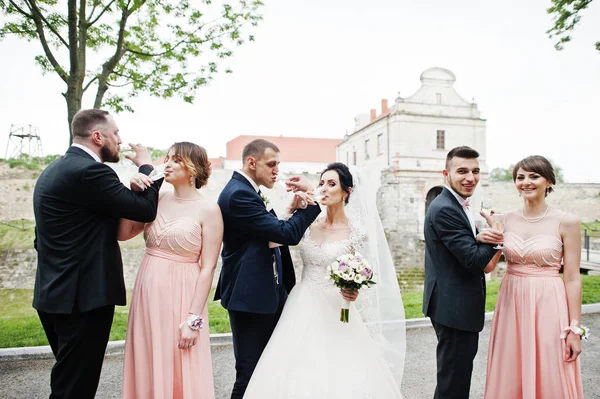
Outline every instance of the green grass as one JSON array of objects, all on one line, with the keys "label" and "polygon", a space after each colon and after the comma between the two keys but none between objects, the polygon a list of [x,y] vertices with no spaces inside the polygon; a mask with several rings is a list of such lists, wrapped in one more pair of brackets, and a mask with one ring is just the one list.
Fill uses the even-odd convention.
[{"label": "green grass", "polygon": [[[24,289],[0,289],[0,348],[48,345],[46,337],[36,312],[32,307],[33,291]],[[211,300],[208,304],[210,333],[219,333],[230,332],[229,320],[227,311],[221,307],[220,303]],[[110,340],[125,340],[129,307],[122,307],[116,307],[110,336]],[[127,292],[127,303],[131,302],[131,291]],[[209,300],[214,296],[214,289],[210,292]]]},{"label": "green grass", "polygon": [[34,229],[35,225],[34,222],[26,220],[14,220],[12,221],[4,221],[0,223],[0,249],[26,249],[33,248],[34,234]]},{"label": "green grass", "polygon": [[580,225],[582,231],[586,229],[591,230],[600,230],[600,221],[595,221],[593,222],[583,223],[583,221]]},{"label": "green grass", "polygon": [[[47,341],[36,312],[31,306],[33,291],[22,289],[0,289],[0,348],[30,346],[47,345]],[[227,311],[221,307],[220,303],[210,300],[208,304],[210,333],[225,333],[231,331]],[[423,291],[419,289],[402,292],[403,302],[407,319],[423,317],[422,306]],[[600,276],[592,276],[582,275],[583,295],[583,304],[594,303],[600,303]],[[110,340],[125,340],[128,314],[128,307],[116,307],[115,315],[111,332]],[[493,311],[501,280],[491,280],[487,285],[486,311]],[[128,291],[128,304],[131,299],[131,291]],[[210,292],[209,300],[214,296],[214,290]]]}]

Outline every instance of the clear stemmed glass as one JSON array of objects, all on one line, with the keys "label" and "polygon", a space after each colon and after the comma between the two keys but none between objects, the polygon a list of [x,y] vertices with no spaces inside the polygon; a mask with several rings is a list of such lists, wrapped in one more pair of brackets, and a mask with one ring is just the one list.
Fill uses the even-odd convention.
[{"label": "clear stemmed glass", "polygon": [[[289,180],[289,178],[285,173],[281,172],[280,171],[277,175],[276,179],[276,183],[287,191],[288,187],[285,182]],[[305,209],[308,205],[308,203],[305,197],[304,198],[305,193],[301,192],[296,192],[298,193],[293,193],[300,196],[301,198],[301,202],[300,200],[299,206],[301,209]]]},{"label": "clear stemmed glass", "polygon": [[156,181],[164,177],[165,176],[165,172],[166,164],[161,164],[154,167],[154,168],[148,176],[151,180]]},{"label": "clear stemmed glass", "polygon": [[[500,213],[494,213],[492,216],[492,228],[493,228],[501,233],[505,232],[504,231],[504,214]],[[494,247],[494,249],[504,249],[503,244],[499,244]]]},{"label": "clear stemmed glass", "polygon": [[[276,183],[287,191],[288,187],[285,182],[289,180],[289,177],[285,173],[279,172],[276,179]],[[313,198],[314,202],[320,202],[323,197],[323,187],[317,187],[314,193]],[[308,205],[306,198],[306,193],[298,191],[298,192],[294,193],[302,198],[302,200],[299,205],[300,209],[305,209]]]},{"label": "clear stemmed glass", "polygon": [[481,204],[481,211],[487,213],[485,214],[490,214],[493,204],[492,206],[492,201],[489,199],[482,199]]}]

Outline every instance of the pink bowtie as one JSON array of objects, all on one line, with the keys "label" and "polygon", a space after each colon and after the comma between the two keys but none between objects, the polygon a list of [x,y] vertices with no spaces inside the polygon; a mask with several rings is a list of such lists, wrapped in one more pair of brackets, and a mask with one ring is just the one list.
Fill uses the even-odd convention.
[{"label": "pink bowtie", "polygon": [[469,199],[465,201],[463,205],[463,208],[468,209],[469,209],[470,203],[470,199]]}]

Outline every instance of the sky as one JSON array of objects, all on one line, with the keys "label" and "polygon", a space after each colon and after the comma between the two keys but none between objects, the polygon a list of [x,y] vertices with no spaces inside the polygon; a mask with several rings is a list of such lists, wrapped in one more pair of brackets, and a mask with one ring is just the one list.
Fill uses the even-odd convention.
[{"label": "sky", "polygon": [[[233,68],[233,74],[218,74],[209,85],[198,90],[195,104],[189,105],[178,99],[163,100],[141,96],[130,101],[136,113],[116,115],[122,140],[165,149],[174,141],[192,141],[205,147],[210,157],[224,156],[226,142],[240,135],[341,138],[353,130],[355,116],[372,108],[380,109],[381,99],[387,98],[392,105],[399,91],[405,99],[420,87],[419,75],[426,69],[437,66],[451,70],[458,77],[454,87],[465,100],[474,99],[487,123],[487,161],[490,168],[507,167],[527,155],[540,154],[550,158],[563,169],[568,182],[600,182],[598,159],[600,99],[600,53],[595,50],[594,43],[600,40],[600,1],[592,2],[572,36],[573,40],[559,53],[545,33],[553,24],[546,10],[551,4],[549,0],[510,0],[499,2],[473,0],[306,0],[299,2],[264,0],[263,19],[257,28],[246,31],[255,35],[256,40],[236,49],[233,57],[221,65]],[[0,147],[5,150],[11,124],[30,124],[38,127],[45,154],[64,153],[68,144],[64,83],[54,74],[42,75],[32,58],[42,51],[39,43],[7,38],[0,42]],[[83,107],[93,106],[89,97]]]}]

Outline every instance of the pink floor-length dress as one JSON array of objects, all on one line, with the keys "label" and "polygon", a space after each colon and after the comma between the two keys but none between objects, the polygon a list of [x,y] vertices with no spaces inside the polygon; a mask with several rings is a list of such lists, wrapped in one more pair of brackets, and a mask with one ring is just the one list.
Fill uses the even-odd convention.
[{"label": "pink floor-length dress", "polygon": [[214,390],[209,336],[207,308],[201,313],[206,323],[200,332],[197,344],[190,349],[178,349],[179,324],[187,318],[199,273],[199,259],[202,243],[202,230],[195,216],[199,214],[200,199],[189,200],[177,198],[170,192],[160,198],[156,220],[145,227],[146,252],[137,274],[129,315],[125,349],[122,397],[128,399],[214,399]]},{"label": "pink floor-length dress", "polygon": [[485,399],[532,399],[543,398],[570,399],[583,398],[583,392],[579,358],[574,362],[564,362],[563,348],[564,340],[560,339],[560,332],[570,323],[565,286],[559,272],[563,255],[563,245],[559,231],[560,221],[566,213],[550,207],[545,217],[535,222],[525,220],[518,212],[512,212],[506,215],[504,227],[504,254],[507,261],[507,270],[500,286],[490,336],[485,393]]}]

